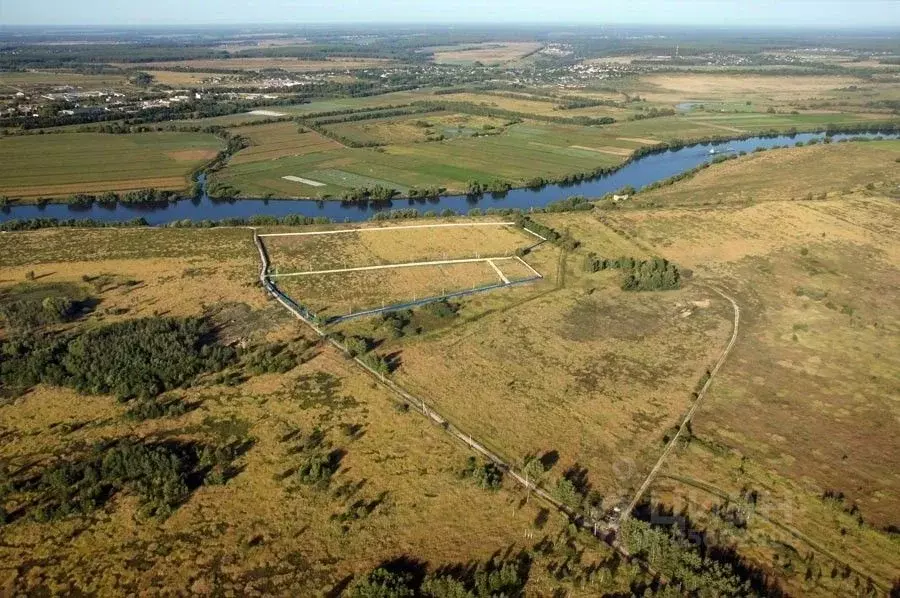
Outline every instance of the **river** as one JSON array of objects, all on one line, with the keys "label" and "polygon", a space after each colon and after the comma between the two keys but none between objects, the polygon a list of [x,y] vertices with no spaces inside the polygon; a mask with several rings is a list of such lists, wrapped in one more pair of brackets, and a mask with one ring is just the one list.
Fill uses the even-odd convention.
[{"label": "river", "polygon": [[[514,208],[525,209],[543,206],[572,195],[599,197],[627,186],[639,188],[691,169],[724,154],[743,151],[750,152],[759,147],[769,148],[824,138],[823,134],[802,133],[792,136],[760,137],[696,145],[648,155],[631,162],[613,174],[571,185],[549,185],[540,189],[515,189],[501,196],[485,195],[479,198],[463,196],[447,196],[431,200],[398,199],[379,205],[365,205],[335,201],[267,199],[214,200],[205,195],[201,198],[161,204],[145,205],[123,204],[107,205],[96,203],[86,206],[58,204],[8,206],[0,209],[0,222],[16,219],[46,218],[69,219],[92,219],[106,221],[128,220],[143,217],[150,225],[161,225],[180,220],[219,220],[231,218],[247,218],[257,215],[284,216],[294,214],[316,217],[327,217],[337,222],[368,220],[377,211],[415,207],[421,211],[450,209],[458,213],[466,213],[473,208]],[[833,141],[854,137],[874,138],[875,134],[837,134],[832,136]],[[896,138],[897,134],[880,137]]]}]

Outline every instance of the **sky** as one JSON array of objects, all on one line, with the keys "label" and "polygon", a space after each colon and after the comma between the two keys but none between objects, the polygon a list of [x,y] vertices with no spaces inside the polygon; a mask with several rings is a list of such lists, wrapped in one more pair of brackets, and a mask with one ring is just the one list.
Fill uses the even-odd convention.
[{"label": "sky", "polygon": [[292,24],[345,23],[557,23],[590,25],[615,24],[746,26],[900,27],[900,0],[427,0],[0,0],[0,25],[174,25],[288,23]]}]

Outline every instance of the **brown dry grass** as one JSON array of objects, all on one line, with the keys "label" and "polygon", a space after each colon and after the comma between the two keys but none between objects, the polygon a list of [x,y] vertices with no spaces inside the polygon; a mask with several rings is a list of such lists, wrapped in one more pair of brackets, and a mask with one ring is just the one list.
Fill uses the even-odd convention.
[{"label": "brown dry grass", "polygon": [[445,294],[499,283],[500,279],[495,270],[486,262],[468,263],[378,270],[279,278],[275,282],[283,292],[321,317],[331,317]]},{"label": "brown dry grass", "polygon": [[184,150],[173,152],[168,152],[166,155],[177,161],[203,161],[210,160],[216,156],[218,152],[208,149],[196,149],[194,150]]},{"label": "brown dry grass", "polygon": [[747,99],[764,99],[774,101],[787,101],[815,97],[838,88],[860,83],[860,79],[848,76],[791,76],[747,75],[737,76],[725,74],[686,73],[684,74],[655,74],[642,77],[642,81],[655,87],[654,91],[640,94],[651,101],[672,102],[694,99],[702,100],[743,101]]},{"label": "brown dry grass", "polygon": [[[173,595],[223,593],[299,596],[324,592],[388,559],[409,555],[433,567],[484,559],[511,546],[522,549],[526,533],[554,534],[562,527],[555,517],[539,532],[532,526],[540,505],[511,488],[489,493],[456,476],[468,453],[421,417],[397,411],[391,398],[335,350],[321,346],[313,359],[285,374],[256,376],[237,386],[218,386],[209,381],[171,393],[198,406],[186,415],[138,422],[122,419],[126,407],[110,397],[83,396],[65,389],[38,387],[17,400],[0,405],[3,439],[0,455],[4,467],[43,467],[53,459],[104,439],[118,438],[207,440],[253,439],[253,447],[239,460],[240,472],[224,486],[203,486],[166,521],[147,519],[139,514],[135,497],[123,493],[102,511],[44,525],[22,518],[0,528],[0,594],[50,593]],[[308,334],[295,322],[271,314],[263,292],[253,283],[256,257],[249,231],[237,229],[193,230],[135,230],[57,230],[0,235],[3,285],[19,282],[25,269],[34,269],[40,282],[72,281],[89,286],[80,276],[105,274],[114,285],[97,293],[103,306],[132,306],[126,317],[148,316],[151,309],[182,315],[202,313],[202,304],[247,304],[264,339],[295,340]],[[304,437],[317,428],[346,453],[329,491],[280,481],[300,461],[286,435],[298,429]],[[343,530],[332,519],[359,500],[381,500],[372,514]],[[536,566],[531,583],[543,590],[553,586]],[[129,292],[113,283],[141,276],[142,283]],[[352,438],[342,432],[341,424],[357,424],[363,432]],[[306,389],[317,375],[329,389],[311,393]],[[339,486],[356,488],[343,499],[333,492]]]},{"label": "brown dry grass", "polygon": [[[244,428],[255,444],[242,460],[242,472],[225,486],[200,488],[170,519],[159,521],[141,519],[130,496],[117,500],[111,509],[86,520],[79,518],[47,525],[22,521],[2,528],[3,591],[31,593],[46,588],[109,595],[133,592],[148,595],[207,593],[213,590],[303,596],[329,589],[350,574],[364,573],[382,561],[408,554],[434,565],[484,558],[517,542],[530,527],[538,506],[515,507],[519,498],[512,492],[487,493],[455,475],[466,454],[437,428],[412,415],[395,412],[391,400],[331,351],[284,376],[258,378],[240,388],[208,388],[188,392],[185,398],[202,402],[200,408],[184,416],[129,425],[121,422],[121,408],[110,398],[85,399],[69,392],[42,388],[1,410],[16,415],[3,419],[10,442],[4,443],[3,456],[13,462],[57,451],[65,445],[127,435],[151,438],[167,435],[191,437],[233,433]],[[336,498],[333,493],[279,481],[279,476],[298,461],[282,438],[294,429],[308,432],[317,426],[348,452],[331,486],[360,485],[348,499]],[[338,382],[339,405],[309,403],[296,389],[296,382],[318,373]],[[357,500],[373,500],[383,500],[375,512],[343,533],[329,518]],[[92,422],[90,426],[68,434],[50,426],[67,421]],[[341,435],[340,423],[361,425],[364,432],[356,441]]]},{"label": "brown dry grass", "polygon": [[531,245],[534,238],[511,226],[486,226],[431,228],[415,228],[381,231],[362,228],[355,232],[331,235],[294,236],[265,238],[264,242],[269,253],[272,266],[280,273],[426,261],[512,255],[517,248]]},{"label": "brown dry grass", "polygon": [[736,202],[801,199],[811,194],[817,196],[823,192],[835,194],[859,189],[870,183],[890,186],[900,181],[900,169],[896,168],[896,158],[900,156],[900,144],[891,141],[873,142],[860,143],[838,143],[769,151],[749,155],[710,167],[688,180],[638,195],[639,202],[665,206],[700,204],[710,205]]},{"label": "brown dry grass", "polygon": [[[558,450],[561,463],[546,478],[550,487],[565,469],[576,464],[587,468],[594,488],[607,498],[609,507],[624,496],[659,453],[663,436],[689,405],[691,390],[704,369],[716,358],[730,330],[730,309],[710,291],[694,285],[678,292],[637,294],[618,291],[618,277],[613,273],[586,276],[580,273],[581,253],[569,257],[565,288],[559,288],[559,251],[550,247],[539,249],[527,257],[546,276],[545,281],[493,295],[463,301],[462,323],[415,339],[386,342],[383,351],[400,351],[401,366],[396,379],[415,394],[429,398],[444,415],[515,464],[528,454]],[[612,248],[616,255],[641,255],[643,251],[596,222],[577,230],[587,248]],[[588,214],[540,215],[541,220],[561,230]]]},{"label": "brown dry grass", "polygon": [[[896,241],[900,223],[900,211],[895,200],[857,193],[811,202],[771,201],[733,209],[679,209],[612,213],[607,219],[659,253],[723,281],[742,305],[742,326],[738,342],[692,425],[699,439],[663,470],[736,493],[744,486],[758,491],[775,524],[764,523],[736,539],[742,551],[767,568],[782,541],[803,554],[815,552],[826,580],[803,580],[804,564],[797,574],[779,568],[774,572],[799,594],[846,594],[849,581],[826,579],[835,558],[875,577],[883,587],[890,587],[900,570],[895,539],[880,529],[897,523],[900,482],[894,466],[900,459],[896,372],[900,371],[899,250]],[[894,175],[891,145],[885,144],[806,149],[817,160],[773,173],[770,163],[751,161],[729,165],[743,179],[766,179],[774,197],[797,178],[808,180],[811,190],[837,190],[853,181],[855,163],[877,178]],[[708,520],[705,507],[688,484],[670,480],[659,482],[663,498],[695,501],[691,512]],[[709,193],[727,193],[733,180],[720,176],[718,186],[707,180]],[[846,495],[843,507],[822,501],[826,489]],[[856,504],[863,524],[841,510]],[[786,540],[782,523],[799,533]],[[868,161],[854,157],[864,147]]]},{"label": "brown dry grass", "polygon": [[[14,285],[25,281],[27,272],[33,272],[40,283],[72,282],[83,286],[101,301],[89,319],[108,322],[125,318],[148,317],[158,314],[174,316],[194,316],[203,314],[208,305],[231,302],[237,296],[254,309],[261,309],[267,306],[264,296],[255,292],[257,269],[253,243],[249,231],[233,229],[197,231],[185,236],[184,231],[143,229],[139,230],[96,229],[81,231],[48,230],[25,233],[8,233],[0,237],[3,273],[0,277],[0,286]],[[205,245],[205,249],[197,249],[197,244]]]}]

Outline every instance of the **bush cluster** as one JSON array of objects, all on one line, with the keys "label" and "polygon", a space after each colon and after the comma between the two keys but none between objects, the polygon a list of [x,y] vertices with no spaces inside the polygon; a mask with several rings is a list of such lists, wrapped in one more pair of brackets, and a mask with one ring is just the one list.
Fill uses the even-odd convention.
[{"label": "bush cluster", "polygon": [[585,257],[584,268],[586,272],[592,273],[608,269],[617,269],[623,272],[622,285],[622,290],[642,291],[669,290],[679,288],[681,276],[679,269],[669,261],[659,257],[648,260],[640,260],[628,257],[621,257],[617,259],[611,259],[601,258],[592,252]]},{"label": "bush cluster", "polygon": [[496,464],[489,462],[479,464],[475,456],[468,456],[465,467],[461,471],[459,476],[463,479],[470,479],[478,486],[484,489],[495,490],[501,487],[503,476],[503,471]]},{"label": "bush cluster", "polygon": [[103,506],[112,496],[126,489],[138,495],[144,514],[152,516],[165,517],[186,500],[193,489],[188,479],[197,479],[196,485],[202,484],[210,470],[221,470],[229,464],[235,455],[232,450],[212,450],[208,447],[184,443],[143,444],[130,440],[121,440],[110,444],[94,446],[90,452],[57,463],[47,468],[37,480],[22,488],[35,497],[26,509],[33,519],[42,522],[77,514],[87,514]]}]

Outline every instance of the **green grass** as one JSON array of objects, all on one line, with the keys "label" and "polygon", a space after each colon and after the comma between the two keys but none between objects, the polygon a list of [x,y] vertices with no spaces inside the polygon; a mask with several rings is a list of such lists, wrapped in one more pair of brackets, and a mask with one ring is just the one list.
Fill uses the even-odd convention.
[{"label": "green grass", "polygon": [[[508,180],[519,186],[535,176],[554,177],[619,164],[626,156],[577,148],[572,146],[609,148],[613,151],[628,151],[641,144],[609,137],[604,128],[587,128],[565,125],[523,123],[509,127],[503,134],[486,137],[461,137],[447,141],[386,146],[381,152],[370,149],[342,148],[305,156],[296,156],[255,164],[230,165],[215,176],[236,187],[246,196],[308,196],[319,197],[339,195],[346,188],[382,184],[402,191],[413,186],[439,186],[458,193],[464,192],[469,180],[489,181],[496,178]],[[313,188],[283,181],[288,174],[329,183],[326,187]]]},{"label": "green grass", "polygon": [[164,189],[184,189],[188,183],[188,176],[193,170],[211,159],[222,145],[213,135],[192,133],[155,133],[124,135],[110,135],[94,133],[65,133],[56,135],[11,137],[0,139],[0,194],[12,197],[63,196],[81,192],[124,191],[149,187]]}]

